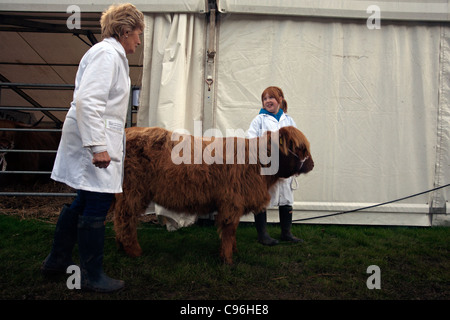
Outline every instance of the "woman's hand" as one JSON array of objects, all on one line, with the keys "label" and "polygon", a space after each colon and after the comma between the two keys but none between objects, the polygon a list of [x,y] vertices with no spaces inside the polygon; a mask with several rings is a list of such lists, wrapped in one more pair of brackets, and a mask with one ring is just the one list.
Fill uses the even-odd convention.
[{"label": "woman's hand", "polygon": [[111,161],[111,159],[107,151],[103,151],[105,152],[94,153],[92,162],[96,167],[101,168],[107,168],[109,165]]}]

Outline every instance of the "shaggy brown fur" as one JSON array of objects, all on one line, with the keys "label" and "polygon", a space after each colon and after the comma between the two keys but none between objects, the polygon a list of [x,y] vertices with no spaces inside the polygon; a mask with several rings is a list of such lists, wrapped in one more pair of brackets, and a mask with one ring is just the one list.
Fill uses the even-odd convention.
[{"label": "shaggy brown fur", "polygon": [[[172,141],[172,132],[159,128],[145,128],[133,127],[126,130],[127,137],[123,193],[117,194],[113,208],[116,239],[129,256],[140,256],[142,251],[137,238],[137,217],[143,213],[151,201],[173,211],[201,215],[217,211],[216,222],[221,240],[220,254],[226,263],[231,264],[233,251],[237,250],[235,234],[241,217],[250,212],[258,213],[267,206],[270,200],[268,189],[280,179],[311,171],[314,165],[308,140],[299,130],[293,127],[285,127],[279,130],[280,147],[269,152],[279,152],[279,171],[273,175],[261,175],[262,163],[249,160],[249,155],[255,155],[256,150],[252,151],[250,139],[236,138],[219,138],[207,139],[184,135],[179,136],[180,140]],[[191,164],[174,164],[171,157],[174,146],[181,157],[184,155],[178,143],[191,141]],[[201,164],[194,164],[194,143],[202,144],[202,151],[209,147],[211,156],[217,157],[215,163],[209,164],[204,156]],[[245,164],[238,164],[237,147],[245,144]],[[227,144],[234,149],[234,162],[225,159]],[[266,141],[269,149],[271,138],[275,134],[268,132]],[[221,165],[220,156],[219,147],[223,147],[223,160]]]}]

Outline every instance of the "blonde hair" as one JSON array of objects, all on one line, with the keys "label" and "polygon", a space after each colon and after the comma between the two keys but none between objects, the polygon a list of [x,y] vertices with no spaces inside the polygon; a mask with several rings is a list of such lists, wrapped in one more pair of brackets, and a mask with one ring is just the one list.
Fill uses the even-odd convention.
[{"label": "blonde hair", "polygon": [[132,31],[136,29],[140,29],[143,30],[145,25],[144,22],[144,17],[143,13],[136,8],[133,4],[128,3],[124,4],[116,4],[112,5],[106,10],[103,13],[100,20],[102,36],[102,38],[114,37],[118,40],[121,35],[128,31]]},{"label": "blonde hair", "polygon": [[261,99],[264,106],[264,98],[267,94],[270,96],[274,97],[278,102],[282,110],[286,113],[287,113],[287,102],[284,97],[284,94],[281,88],[274,86],[270,86],[264,90],[261,96]]}]

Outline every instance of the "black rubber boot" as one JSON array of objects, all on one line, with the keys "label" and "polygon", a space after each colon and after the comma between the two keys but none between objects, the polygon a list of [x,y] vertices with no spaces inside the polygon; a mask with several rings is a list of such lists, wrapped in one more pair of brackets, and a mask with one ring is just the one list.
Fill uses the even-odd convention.
[{"label": "black rubber boot", "polygon": [[262,244],[262,245],[271,246],[277,245],[279,243],[278,240],[271,238],[268,234],[266,230],[267,219],[267,215],[266,211],[263,211],[255,215],[255,223],[258,235],[258,242]]},{"label": "black rubber boot", "polygon": [[62,274],[66,274],[67,267],[74,264],[72,257],[72,252],[77,240],[78,212],[71,210],[68,205],[64,205],[61,211],[56,225],[54,238],[51,251],[42,264],[41,269],[42,274],[46,276],[53,276]]},{"label": "black rubber boot", "polygon": [[296,237],[292,235],[291,231],[292,219],[292,212],[293,208],[289,205],[284,205],[286,206],[279,206],[279,214],[281,230],[281,240],[284,241],[288,241],[297,243],[298,242],[303,242],[303,240]]},{"label": "black rubber boot", "polygon": [[81,289],[91,291],[108,293],[122,289],[125,286],[123,281],[110,278],[103,271],[103,251],[104,247],[105,221],[105,217],[100,217],[80,216],[78,227],[78,243],[80,259],[81,275]]}]

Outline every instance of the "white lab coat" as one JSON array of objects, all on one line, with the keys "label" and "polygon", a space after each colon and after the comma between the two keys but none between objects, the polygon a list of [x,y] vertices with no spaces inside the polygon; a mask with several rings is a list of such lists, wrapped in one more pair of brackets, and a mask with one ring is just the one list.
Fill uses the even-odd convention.
[{"label": "white lab coat", "polygon": [[[64,183],[75,189],[98,192],[111,193],[122,193],[123,171],[123,166],[125,151],[125,124],[129,100],[130,88],[129,67],[125,51],[121,44],[114,38],[107,38],[90,48],[83,57],[80,63],[75,82],[75,88],[72,102],[63,126],[62,135],[52,173],[51,178]],[[111,160],[110,165],[105,169],[96,167],[92,164],[93,152],[108,151]]]},{"label": "white lab coat", "polygon": [[[253,119],[247,132],[247,138],[261,137],[266,131],[276,131],[285,126],[292,126],[296,127],[295,121],[287,114],[283,113],[278,122],[273,116],[266,114],[259,114]],[[293,192],[291,187],[292,177],[286,179],[282,179],[269,190],[271,196],[270,207],[286,205],[293,205],[294,200],[293,197]]]}]

